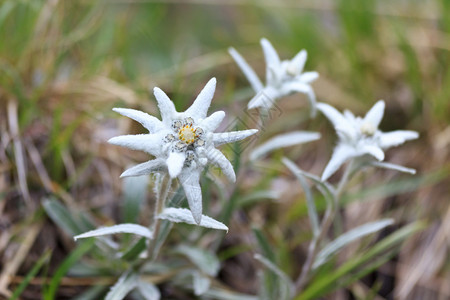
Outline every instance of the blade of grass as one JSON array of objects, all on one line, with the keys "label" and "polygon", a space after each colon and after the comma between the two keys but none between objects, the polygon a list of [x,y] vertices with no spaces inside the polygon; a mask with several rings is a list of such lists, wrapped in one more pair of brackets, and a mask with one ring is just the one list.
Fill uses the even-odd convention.
[{"label": "blade of grass", "polygon": [[42,267],[49,259],[51,254],[51,250],[47,250],[39,259],[28,273],[23,280],[15,290],[12,295],[10,299],[11,300],[19,299],[17,298],[19,297],[30,282],[37,274]]},{"label": "blade of grass", "polygon": [[134,261],[146,248],[146,238],[142,238],[137,242],[135,243],[131,249],[124,253],[125,254],[121,257],[123,260],[130,261]]},{"label": "blade of grass", "polygon": [[264,257],[268,258],[272,263],[276,263],[276,259],[275,254],[272,248],[273,248],[261,230],[254,228],[253,227],[253,232],[258,242],[259,247],[260,247]]},{"label": "blade of grass", "polygon": [[319,252],[313,265],[314,270],[328,261],[331,257],[339,252],[343,248],[347,245],[359,239],[375,232],[379,231],[387,226],[392,225],[394,221],[391,219],[384,219],[373,222],[367,223],[348,231],[344,233],[334,240],[328,244]]},{"label": "blade of grass", "polygon": [[54,198],[50,198],[43,201],[43,206],[45,210],[48,215],[52,220],[54,222],[66,233],[71,236],[74,236],[83,232],[83,230],[72,216],[74,216],[67,209],[67,208],[60,203]]},{"label": "blade of grass", "polygon": [[50,300],[55,299],[56,293],[60,283],[65,274],[68,272],[72,265],[76,263],[82,256],[92,248],[95,242],[95,239],[90,239],[85,242],[79,244],[61,264],[53,275],[50,283],[47,289],[43,291],[44,300]]},{"label": "blade of grass", "polygon": [[421,222],[417,222],[404,227],[390,235],[376,244],[369,250],[363,254],[348,261],[338,268],[334,273],[318,278],[310,284],[308,288],[304,290],[304,292],[297,297],[296,300],[316,299],[334,290],[337,286],[336,282],[352,272],[362,265],[368,262],[378,255],[379,255],[397,245],[413,234],[425,228],[425,224]]}]

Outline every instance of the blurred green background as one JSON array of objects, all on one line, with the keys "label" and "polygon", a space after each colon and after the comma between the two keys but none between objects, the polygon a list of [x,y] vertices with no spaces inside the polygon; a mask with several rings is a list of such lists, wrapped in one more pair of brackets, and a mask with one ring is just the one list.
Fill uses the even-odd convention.
[{"label": "blurred green background", "polygon": [[[418,169],[418,175],[411,176],[385,171],[369,171],[353,184],[342,209],[346,227],[383,217],[394,217],[398,226],[422,219],[427,225],[426,229],[408,239],[396,257],[366,278],[328,295],[328,299],[449,299],[450,199],[450,2],[445,0],[425,1],[378,1],[370,0],[308,1],[244,0],[126,1],[0,0],[0,253],[1,257],[0,292],[5,295],[14,290],[48,248],[54,251],[45,264],[50,275],[72,251],[76,245],[46,217],[41,207],[42,201],[53,195],[74,211],[94,211],[99,223],[113,223],[117,219],[122,183],[119,176],[126,166],[149,159],[145,154],[127,151],[105,144],[109,138],[119,134],[144,132],[140,126],[112,112],[113,107],[135,108],[157,115],[156,104],[148,89],[158,86],[168,93],[180,112],[188,106],[209,78],[217,76],[218,86],[210,112],[221,108],[228,113],[225,126],[240,118],[248,128],[253,125],[244,110],[253,92],[227,52],[229,46],[236,48],[263,78],[265,67],[259,40],[263,37],[269,39],[285,60],[304,48],[309,52],[306,70],[317,70],[321,76],[313,85],[319,100],[361,115],[379,99],[385,99],[387,108],[380,130],[408,129],[420,132],[420,139],[388,152],[387,160]],[[241,180],[234,194],[229,234],[222,240],[222,248],[232,245],[234,250],[222,253],[225,258],[220,281],[238,292],[255,293],[257,285],[254,274],[259,266],[244,254],[252,248],[247,238],[254,228],[261,230],[269,241],[280,267],[294,278],[304,257],[305,247],[302,243],[310,239],[303,193],[294,187],[295,180],[278,160],[284,155],[294,159],[300,167],[319,175],[331,154],[336,138],[333,130],[322,116],[309,120],[307,102],[303,96],[295,95],[279,101],[280,114],[265,129],[258,143],[278,133],[299,129],[320,131],[323,137],[320,142],[276,152],[259,166],[242,167]],[[57,299],[68,299],[87,287],[68,284],[68,278],[59,286]],[[23,299],[36,299],[43,282],[36,279],[24,289]],[[278,202],[260,200],[254,193],[273,189],[283,195]],[[225,150],[228,157],[235,159],[231,148]],[[146,225],[145,212],[140,221]]]}]

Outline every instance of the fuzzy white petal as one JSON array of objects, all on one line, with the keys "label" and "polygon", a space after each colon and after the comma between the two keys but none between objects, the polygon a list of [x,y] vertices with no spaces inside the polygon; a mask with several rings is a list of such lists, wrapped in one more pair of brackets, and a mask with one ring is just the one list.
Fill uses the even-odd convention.
[{"label": "fuzzy white petal", "polygon": [[319,77],[319,73],[314,71],[310,71],[312,72],[306,72],[302,74],[297,77],[300,81],[305,83],[308,84],[312,82],[318,78]]},{"label": "fuzzy white petal", "polygon": [[112,226],[99,228],[99,229],[92,230],[76,236],[74,238],[75,242],[78,239],[85,238],[94,237],[119,233],[130,233],[145,237],[151,239],[153,238],[153,233],[147,228],[137,224],[120,224]]},{"label": "fuzzy white petal", "polygon": [[291,65],[295,66],[296,72],[298,74],[299,74],[303,71],[307,58],[307,54],[306,50],[301,50],[300,52],[296,54],[292,60],[290,62]]},{"label": "fuzzy white petal", "polygon": [[368,154],[374,157],[379,161],[385,160],[384,159],[385,155],[381,148],[375,145],[363,145],[360,147],[358,147],[358,152],[363,155],[366,154]]},{"label": "fuzzy white petal", "polygon": [[343,115],[333,107],[332,106],[325,103],[318,103],[317,105],[317,109],[323,113],[329,120],[333,125],[335,128],[338,127],[344,127],[342,126],[348,127],[346,126],[351,127],[349,123]]},{"label": "fuzzy white petal", "polygon": [[344,110],[343,114],[346,119],[352,122],[356,122],[356,118],[354,114],[350,111],[346,109],[347,110]]},{"label": "fuzzy white petal", "polygon": [[202,128],[203,130],[211,132],[214,132],[218,127],[224,118],[225,116],[225,112],[223,111],[217,111],[201,121],[198,126]]},{"label": "fuzzy white petal", "polygon": [[248,109],[252,109],[261,107],[262,108],[269,108],[273,106],[275,102],[281,95],[280,91],[277,90],[269,86],[258,92],[249,102],[248,105]]},{"label": "fuzzy white petal", "polygon": [[264,53],[265,59],[267,65],[279,66],[280,64],[280,59],[276,51],[272,45],[266,38],[262,38],[260,42],[261,45]]},{"label": "fuzzy white petal", "polygon": [[163,122],[167,124],[172,120],[173,116],[177,113],[175,107],[173,103],[170,99],[165,93],[164,91],[157,87],[155,87],[153,91],[154,91],[154,95],[157,101],[161,116]]},{"label": "fuzzy white petal", "polygon": [[349,159],[357,155],[355,149],[345,144],[339,144],[335,148],[331,158],[326,167],[321,177],[322,181],[325,181],[330,177]]},{"label": "fuzzy white petal", "polygon": [[144,151],[150,154],[155,156],[159,155],[162,141],[161,139],[161,135],[157,134],[141,134],[139,135],[124,135],[111,138],[108,143],[136,150]]},{"label": "fuzzy white petal", "polygon": [[313,118],[316,114],[316,97],[314,91],[311,86],[305,83],[296,81],[297,82],[290,82],[283,84],[282,88],[283,92],[283,94],[289,94],[295,92],[303,93],[306,94],[311,106],[311,115]]},{"label": "fuzzy white petal", "polygon": [[314,132],[296,131],[288,133],[279,135],[271,139],[254,149],[250,155],[250,160],[255,160],[276,149],[287,147],[291,146],[305,143],[316,140],[320,139],[320,134]]},{"label": "fuzzy white petal", "polygon": [[230,55],[231,55],[249,82],[253,89],[256,93],[262,90],[263,89],[263,85],[259,78],[256,74],[254,70],[250,67],[243,57],[233,48],[229,48],[228,50]]},{"label": "fuzzy white petal", "polygon": [[164,160],[162,159],[156,158],[158,159],[151,160],[144,163],[139,164],[129,169],[128,169],[119,176],[121,177],[125,177],[136,176],[147,175],[157,171],[160,171],[167,168]]},{"label": "fuzzy white petal", "polygon": [[232,165],[228,159],[218,150],[212,147],[206,151],[206,155],[209,160],[214,164],[220,167],[223,172],[228,179],[229,181],[234,183],[236,180],[236,176]]},{"label": "fuzzy white petal", "polygon": [[281,63],[278,55],[276,51],[272,45],[267,39],[263,38],[260,42],[262,47],[265,58],[266,64],[266,77],[267,82],[271,82],[272,80],[271,72],[269,70],[271,67],[275,69],[279,68]]},{"label": "fuzzy white petal", "polygon": [[398,171],[408,173],[413,174],[417,173],[415,169],[405,167],[400,165],[385,162],[381,162],[375,161],[370,163],[372,164],[371,165],[378,167],[384,168],[386,169],[390,169]]},{"label": "fuzzy white petal", "polygon": [[128,117],[142,124],[142,126],[146,128],[151,133],[153,133],[163,128],[163,126],[162,122],[155,117],[141,111],[132,109],[122,108],[113,108],[113,111],[119,113],[124,116]]},{"label": "fuzzy white petal", "polygon": [[348,123],[344,123],[336,127],[335,128],[336,132],[342,141],[353,141],[357,139],[358,133],[355,127],[350,126]]},{"label": "fuzzy white petal", "polygon": [[183,170],[178,177],[179,181],[183,188],[185,192],[192,215],[196,223],[199,224],[201,223],[202,215],[202,196],[200,184],[199,183],[201,170]]},{"label": "fuzzy white petal", "polygon": [[201,91],[191,106],[186,110],[184,114],[188,116],[194,117],[194,119],[201,119],[205,118],[215,92],[216,84],[216,78],[212,77]]},{"label": "fuzzy white petal", "polygon": [[383,117],[385,108],[385,103],[383,100],[379,100],[367,113],[364,118],[364,122],[370,124],[376,128],[378,128],[379,125]]},{"label": "fuzzy white petal", "polygon": [[397,146],[409,140],[417,139],[420,135],[418,133],[414,131],[402,130],[397,130],[399,131],[395,131],[384,133],[382,133],[379,138],[379,143],[380,147],[384,149]]},{"label": "fuzzy white petal", "polygon": [[215,133],[213,134],[213,138],[214,146],[222,145],[223,144],[230,143],[242,140],[258,132],[258,130],[256,129],[249,129],[251,130],[236,131],[219,133]]},{"label": "fuzzy white petal", "polygon": [[172,222],[180,223],[181,222],[193,225],[198,225],[203,227],[228,231],[228,227],[222,223],[209,217],[205,215],[202,215],[201,222],[198,224],[194,219],[191,212],[187,209],[183,208],[165,208],[162,213],[158,215],[158,218],[168,220]]},{"label": "fuzzy white petal", "polygon": [[180,173],[182,171],[186,156],[185,152],[171,152],[168,157],[166,162],[170,177],[173,178],[177,177]]},{"label": "fuzzy white petal", "polygon": [[272,86],[270,85],[278,86],[278,83],[282,81],[286,71],[285,70],[281,65],[277,66],[278,65],[268,65],[266,68],[266,73],[267,71],[266,77],[267,79],[266,86]]}]

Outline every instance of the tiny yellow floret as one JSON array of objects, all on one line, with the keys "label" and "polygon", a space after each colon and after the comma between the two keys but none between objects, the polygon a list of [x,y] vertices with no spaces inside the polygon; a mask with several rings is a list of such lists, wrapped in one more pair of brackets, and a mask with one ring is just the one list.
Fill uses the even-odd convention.
[{"label": "tiny yellow floret", "polygon": [[190,126],[189,125],[185,125],[178,131],[179,139],[181,140],[188,145],[189,145],[195,142],[196,136],[195,130]]},{"label": "tiny yellow floret", "polygon": [[377,129],[377,128],[370,123],[366,122],[362,124],[360,128],[361,132],[362,133],[368,136],[373,136],[375,133]]}]

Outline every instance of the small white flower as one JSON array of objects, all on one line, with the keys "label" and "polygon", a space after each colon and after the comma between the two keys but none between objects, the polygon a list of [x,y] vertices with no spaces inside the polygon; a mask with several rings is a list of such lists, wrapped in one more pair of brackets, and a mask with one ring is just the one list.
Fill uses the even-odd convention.
[{"label": "small white flower", "polygon": [[317,104],[317,108],[327,117],[334,126],[339,138],[338,144],[334,150],[333,154],[322,175],[322,180],[327,180],[330,176],[334,174],[339,167],[351,158],[367,156],[375,158],[376,160],[370,159],[369,164],[380,167],[398,170],[404,172],[415,173],[415,170],[388,163],[383,163],[384,158],[384,154],[383,150],[402,144],[406,141],[418,138],[418,133],[414,131],[400,130],[385,133],[379,130],[378,128],[384,114],[385,104],[383,100],[380,100],[371,108],[364,118],[354,116],[351,112],[347,110],[342,114],[330,105],[323,103]]},{"label": "small white flower", "polygon": [[214,147],[224,144],[241,140],[256,133],[256,129],[221,133],[214,133],[226,114],[222,111],[216,112],[207,117],[207,112],[214,94],[217,80],[213,77],[206,85],[189,108],[184,112],[177,112],[173,103],[161,89],[154,87],[154,93],[161,115],[162,121],[143,112],[131,109],[121,108],[113,108],[116,112],[140,122],[151,133],[147,134],[118,136],[110,139],[109,143],[137,150],[145,151],[156,158],[126,170],[120,177],[144,175],[160,171],[168,171],[171,178],[178,178],[185,192],[193,216],[196,222],[200,225],[202,214],[202,195],[199,183],[201,172],[207,164],[211,163],[219,167],[231,182],[235,182],[236,178],[232,165],[224,155]]},{"label": "small white flower", "polygon": [[245,75],[253,88],[257,94],[248,104],[248,109],[261,107],[269,110],[277,99],[291,94],[297,92],[306,94],[310,102],[311,108],[311,115],[314,116],[316,112],[316,100],[315,93],[309,84],[319,77],[318,72],[302,72],[307,58],[307,52],[302,50],[291,60],[285,60],[281,61],[276,51],[268,40],[263,37],[261,44],[264,53],[266,64],[266,85],[264,86],[254,71],[245,60],[234,48],[230,48],[229,52]]}]

